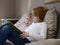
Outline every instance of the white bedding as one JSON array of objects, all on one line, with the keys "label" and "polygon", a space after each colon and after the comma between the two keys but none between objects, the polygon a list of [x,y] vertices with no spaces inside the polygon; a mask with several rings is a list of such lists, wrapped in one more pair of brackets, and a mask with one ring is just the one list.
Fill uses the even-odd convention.
[{"label": "white bedding", "polygon": [[33,42],[25,45],[60,45],[60,39],[46,39],[48,40],[43,40],[35,42]]}]

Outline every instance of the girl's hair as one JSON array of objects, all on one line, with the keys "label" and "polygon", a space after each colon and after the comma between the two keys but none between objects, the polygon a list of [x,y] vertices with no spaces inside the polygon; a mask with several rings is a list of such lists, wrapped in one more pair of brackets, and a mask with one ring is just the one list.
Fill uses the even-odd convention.
[{"label": "girl's hair", "polygon": [[47,11],[48,11],[48,9],[44,7],[38,7],[31,10],[35,13],[34,14],[33,16],[38,16],[39,17],[41,22],[43,21]]}]

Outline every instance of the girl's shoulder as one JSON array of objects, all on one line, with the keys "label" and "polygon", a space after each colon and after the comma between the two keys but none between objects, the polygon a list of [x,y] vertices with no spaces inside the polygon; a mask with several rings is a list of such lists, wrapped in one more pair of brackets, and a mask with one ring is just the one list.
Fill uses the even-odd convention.
[{"label": "girl's shoulder", "polygon": [[39,25],[43,26],[47,26],[46,22],[42,22],[38,23]]}]

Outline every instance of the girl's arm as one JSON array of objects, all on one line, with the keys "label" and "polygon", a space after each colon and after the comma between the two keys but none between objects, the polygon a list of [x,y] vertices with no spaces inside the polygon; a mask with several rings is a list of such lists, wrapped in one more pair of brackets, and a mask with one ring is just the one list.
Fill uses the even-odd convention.
[{"label": "girl's arm", "polygon": [[47,26],[48,25],[44,24],[41,26],[41,29],[39,33],[41,34],[37,34],[33,32],[34,33],[30,32],[29,31],[29,36],[35,39],[36,40],[46,39],[47,33]]}]

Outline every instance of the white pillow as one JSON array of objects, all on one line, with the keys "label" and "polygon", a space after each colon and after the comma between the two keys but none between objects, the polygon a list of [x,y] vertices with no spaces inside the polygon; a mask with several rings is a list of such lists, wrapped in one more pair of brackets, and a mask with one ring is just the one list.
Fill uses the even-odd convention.
[{"label": "white pillow", "polygon": [[47,23],[48,27],[47,38],[54,38],[55,36],[55,34],[57,30],[57,15],[56,10],[57,9],[53,8],[49,10],[48,10],[45,17],[44,21]]}]

